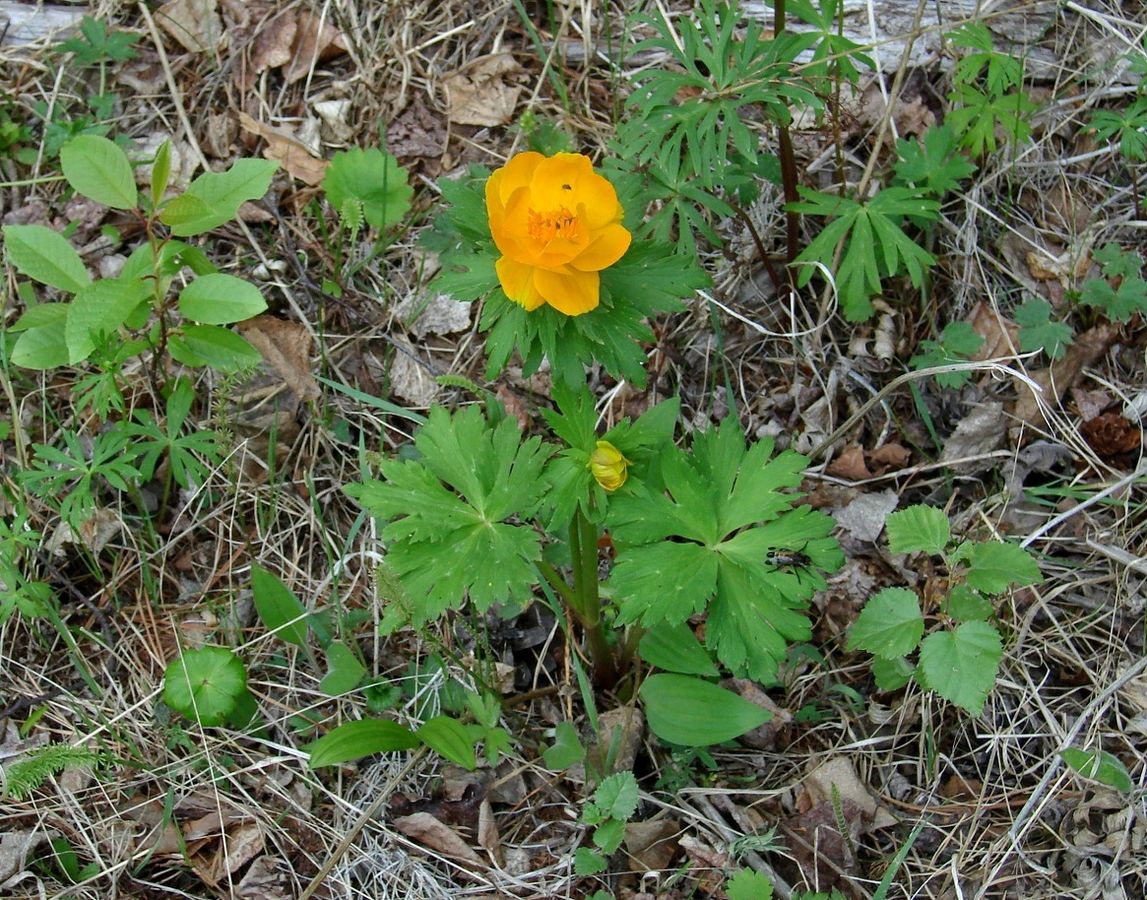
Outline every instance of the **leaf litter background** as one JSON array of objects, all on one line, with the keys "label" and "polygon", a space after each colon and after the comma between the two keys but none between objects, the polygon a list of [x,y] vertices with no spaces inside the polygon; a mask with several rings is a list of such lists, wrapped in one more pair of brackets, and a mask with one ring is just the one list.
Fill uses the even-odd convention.
[{"label": "leaf litter background", "polygon": [[[223,269],[260,281],[273,310],[242,328],[267,363],[250,381],[200,378],[198,419],[230,434],[235,451],[208,491],[183,496],[160,553],[143,555],[111,502],[77,535],[43,511],[45,577],[59,590],[68,622],[93,634],[80,647],[96,685],[86,686],[53,629],[12,620],[0,632],[0,763],[51,740],[81,744],[107,755],[97,774],[70,768],[25,799],[0,806],[0,892],[11,897],[318,897],[583,896],[605,886],[620,896],[721,897],[726,874],[741,865],[772,874],[780,887],[840,888],[848,898],[871,897],[894,852],[918,829],[889,897],[1144,897],[1147,875],[1144,748],[1147,744],[1139,415],[1145,406],[1141,328],[1094,325],[1051,367],[1016,355],[1016,298],[1039,296],[1055,305],[1092,270],[1090,251],[1108,241],[1143,246],[1127,170],[1081,128],[1088,111],[1131,89],[1118,58],[1147,25],[1142,4],[984,3],[995,44],[1023,57],[1040,109],[1031,143],[995,154],[946,208],[933,250],[943,258],[927,302],[900,284],[867,326],[847,327],[808,293],[791,309],[773,300],[747,234],[725,223],[726,250],[706,256],[715,287],[684,314],[656,321],[646,391],[591,373],[607,424],[680,392],[687,431],[737,414],[749,435],[773,434],[804,453],[839,438],[814,460],[806,484],[813,504],[834,514],[848,563],[815,602],[815,653],[793,658],[780,691],[741,681],[729,685],[774,712],[774,720],[714,754],[715,769],[670,756],[643,733],[640,713],[600,698],[602,746],[620,732],[620,763],[639,774],[643,797],[610,882],[572,876],[584,773],[551,771],[542,755],[558,722],[586,722],[555,623],[535,607],[515,621],[447,622],[437,634],[376,638],[378,545],[369,522],[348,539],[357,511],[339,488],[359,477],[359,446],[389,454],[409,439],[410,424],[330,387],[331,381],[415,409],[472,398],[435,380],[444,373],[482,379],[482,341],[470,308],[425,290],[436,260],[417,243],[435,203],[434,180],[476,162],[494,167],[523,144],[513,124],[527,111],[570,132],[580,150],[600,155],[629,70],[659,62],[625,53],[642,33],[624,28],[627,3],[521,3],[542,40],[536,47],[514,4],[493,0],[397,3],[176,0],[156,6],[104,1],[81,6],[0,5],[10,24],[0,55],[6,99],[26,114],[37,100],[77,109],[94,90],[95,69],[60,68],[41,34],[90,12],[140,36],[137,58],[108,70],[121,102],[115,125],[145,155],[170,138],[177,179],[257,154],[283,164],[270,193],[204,245]],[[317,609],[333,603],[362,613],[356,638],[377,674],[409,678],[411,662],[448,648],[461,678],[477,654],[494,652],[507,701],[504,724],[520,741],[498,769],[463,774],[424,754],[370,760],[317,775],[306,770],[296,713],[329,725],[362,715],[357,696],[331,701],[316,687],[324,674],[268,639],[253,617],[251,564],[268,567]],[[934,575],[886,554],[879,536],[886,514],[917,501],[946,506],[958,535],[1028,537],[1048,581],[1013,594],[997,612],[1009,638],[999,683],[976,720],[911,687],[892,696],[875,692],[866,656],[844,652],[844,633],[869,595],[890,584],[928,592]],[[848,31],[873,44],[881,72],[844,100],[843,135],[857,174],[868,159],[898,66],[906,66],[890,115],[896,135],[920,134],[942,118],[946,59],[930,3],[914,38],[915,3],[846,4]],[[387,147],[412,173],[416,212],[382,257],[325,240],[317,185],[334,150],[377,145],[381,126]],[[207,642],[240,646],[270,730],[262,740],[175,726],[159,704],[162,670],[180,646]],[[5,223],[78,224],[70,238],[94,270],[108,272],[134,248],[124,220],[51,184],[9,186],[0,196]],[[965,321],[985,339],[980,358],[1005,361],[1017,378],[990,364],[956,392],[920,382],[921,401],[942,441],[937,449],[906,386],[872,400],[949,321]],[[1068,744],[1114,752],[1133,774],[1130,798],[1070,774],[1057,755]],[[805,121],[794,133],[804,184],[830,183],[831,133]],[[41,378],[18,412],[35,439],[39,406],[66,418],[71,376],[58,371]],[[511,369],[491,388],[527,428],[547,376],[523,379]],[[64,885],[34,859],[62,836],[95,874],[84,885]],[[1107,502],[1035,506],[1024,489],[1068,483],[1082,490],[1116,482]],[[782,240],[781,198],[769,192],[751,213],[776,248]],[[944,30],[976,7],[963,0],[941,4]],[[435,682],[415,681],[411,709],[434,702]],[[105,576],[94,582],[79,555],[96,556]],[[568,86],[569,108],[556,101],[551,71]],[[342,279],[340,298],[321,289],[330,277]],[[120,242],[100,235],[103,224],[121,226]],[[1083,91],[1076,74],[1104,73]],[[6,181],[24,178],[4,159]],[[141,375],[137,403],[151,404]]]}]

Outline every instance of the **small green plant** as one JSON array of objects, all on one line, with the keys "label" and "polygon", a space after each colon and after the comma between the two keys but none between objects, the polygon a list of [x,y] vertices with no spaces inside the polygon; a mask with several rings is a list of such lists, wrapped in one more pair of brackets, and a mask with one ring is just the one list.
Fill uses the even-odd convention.
[{"label": "small green plant", "polygon": [[4,625],[14,614],[29,618],[40,618],[48,615],[53,603],[53,595],[49,585],[30,576],[27,558],[35,553],[42,535],[29,527],[27,509],[16,509],[10,519],[0,518],[0,626]]},{"label": "small green plant", "polygon": [[1112,321],[1122,323],[1129,321],[1133,315],[1147,313],[1147,281],[1141,275],[1143,261],[1138,254],[1124,250],[1114,243],[1108,243],[1094,253],[1093,258],[1101,265],[1103,277],[1090,279],[1085,282],[1079,299],[1084,305],[1096,308]]},{"label": "small green plant", "polygon": [[593,829],[591,837],[593,847],[580,847],[575,851],[574,866],[576,874],[585,876],[601,873],[608,868],[608,858],[619,849],[624,838],[626,824],[636,811],[639,798],[638,784],[632,772],[619,772],[604,779],[584,805],[580,821],[584,825]]},{"label": "small green plant", "polygon": [[96,767],[103,760],[100,754],[92,750],[63,743],[53,743],[46,746],[33,749],[4,768],[2,781],[5,795],[15,800],[24,800],[49,777],[72,767]]},{"label": "small green plant", "polygon": [[247,670],[240,658],[230,649],[217,646],[206,646],[198,649],[186,651],[168,665],[164,675],[164,702],[173,710],[205,727],[225,725],[237,728],[245,727],[256,715],[256,703],[247,686]]},{"label": "small green plant", "polygon": [[953,46],[971,51],[958,60],[953,73],[953,86],[948,98],[951,106],[946,120],[960,136],[960,145],[978,158],[996,150],[998,131],[1014,142],[1026,140],[1031,134],[1030,116],[1038,107],[1022,88],[1023,65],[1021,61],[994,49],[989,28],[980,22],[969,22],[947,35]]},{"label": "small green plant", "polygon": [[1126,794],[1133,790],[1134,784],[1126,767],[1120,759],[1107,751],[1094,751],[1073,747],[1069,747],[1061,751],[1061,756],[1071,769],[1085,778],[1093,780]]},{"label": "small green plant", "polygon": [[[910,359],[909,364],[915,369],[920,370],[967,362],[982,346],[984,339],[968,322],[959,321],[948,323],[938,340],[927,339],[921,342],[920,352]],[[952,371],[935,374],[935,379],[938,385],[945,388],[958,388],[969,381],[972,373],[968,371]]]},{"label": "small green plant", "polygon": [[[649,219],[637,224],[641,236],[665,243],[675,239],[678,251],[693,256],[698,235],[718,247],[721,242],[712,222],[728,216],[756,197],[762,176],[795,184],[796,173],[787,131],[793,106],[816,110],[824,108],[814,84],[829,67],[840,76],[852,73],[854,60],[865,60],[849,42],[841,43],[830,30],[800,34],[784,31],[768,38],[760,23],[751,19],[740,29],[740,4],[703,0],[692,17],[670,20],[663,11],[643,19],[656,33],[637,47],[669,54],[675,66],[648,70],[637,77],[611,147],[613,159],[606,165],[634,215],[655,204]],[[750,111],[760,111],[782,131],[781,160],[765,152],[757,135],[747,126]],[[796,61],[802,53],[816,48],[807,78],[797,72]],[[807,2],[799,10],[818,26],[832,12],[819,13]]]},{"label": "small green plant", "polygon": [[[105,138],[88,135],[72,139],[60,152],[65,177],[74,190],[113,209],[133,210],[143,222],[149,239],[132,254],[118,278],[92,280],[78,254],[60,233],[39,225],[9,225],[2,228],[8,260],[19,273],[71,299],[32,305],[10,330],[21,333],[12,352],[12,362],[31,369],[49,369],[82,363],[100,347],[125,341],[136,354],[147,353],[158,367],[165,354],[187,366],[210,366],[226,372],[251,366],[261,358],[255,348],[225,326],[257,315],[268,306],[259,289],[243,279],[218,272],[199,249],[172,238],[202,234],[234,218],[241,204],[264,194],[278,163],[249,159],[238,160],[225,173],[203,173],[180,196],[164,199],[170,168],[170,146],[164,143],[156,158],[150,196],[140,207],[131,165],[121,148]],[[188,267],[199,276],[184,286],[173,304],[168,292],[176,275]]]},{"label": "small green plant", "polygon": [[[1016,545],[997,541],[964,541],[954,545],[944,511],[920,504],[890,515],[886,525],[890,553],[921,553],[942,557],[942,583],[929,587],[927,621],[916,591],[895,587],[886,588],[870,598],[849,631],[848,650],[862,649],[874,654],[873,672],[878,689],[886,691],[898,690],[914,677],[920,685],[974,715],[979,715],[995,681],[1004,646],[999,630],[990,620],[995,616],[994,598],[1012,588],[1036,583],[1042,580],[1035,558]],[[918,651],[917,663],[910,662],[909,656]]]},{"label": "small green plant", "polygon": [[1019,334],[1020,349],[1024,352],[1042,351],[1053,360],[1062,358],[1074,339],[1073,331],[1067,323],[1052,318],[1053,310],[1050,304],[1042,298],[1029,298],[1014,311],[1014,319],[1020,327]]}]

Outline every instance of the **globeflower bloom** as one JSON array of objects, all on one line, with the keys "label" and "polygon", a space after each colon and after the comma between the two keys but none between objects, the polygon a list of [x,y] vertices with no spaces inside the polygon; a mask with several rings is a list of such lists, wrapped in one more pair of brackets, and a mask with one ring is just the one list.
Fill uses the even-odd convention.
[{"label": "globeflower bloom", "polygon": [[631,235],[621,224],[623,211],[611,182],[594,172],[588,156],[563,152],[549,158],[533,151],[518,154],[490,175],[486,185],[486,203],[491,233],[501,256],[496,263],[497,277],[508,298],[531,311],[545,303],[570,316],[587,313],[599,305],[600,271],[618,261],[630,247]]},{"label": "globeflower bloom", "polygon": [[627,467],[629,462],[616,447],[607,441],[598,440],[589,461],[589,467],[594,478],[605,491],[611,492],[621,487],[627,479]]}]

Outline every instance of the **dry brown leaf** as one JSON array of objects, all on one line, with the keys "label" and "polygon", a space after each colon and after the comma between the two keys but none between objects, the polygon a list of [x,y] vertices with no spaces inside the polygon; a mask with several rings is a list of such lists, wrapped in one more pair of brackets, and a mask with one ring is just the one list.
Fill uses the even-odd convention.
[{"label": "dry brown leaf", "polygon": [[726,685],[746,700],[769,711],[771,715],[770,719],[761,725],[740,736],[738,740],[746,746],[762,750],[775,750],[777,737],[781,730],[792,722],[792,716],[789,711],[777,705],[758,684],[749,679],[730,679]]},{"label": "dry brown leaf", "polygon": [[283,70],[283,76],[286,83],[291,84],[307,76],[316,62],[324,61],[345,52],[347,45],[342,35],[328,20],[324,20],[305,10],[299,10],[297,18],[297,24],[290,61]]},{"label": "dry brown leaf", "polygon": [[440,157],[445,150],[446,140],[446,132],[440,116],[430,111],[420,97],[416,95],[414,99],[401,114],[388,124],[386,132],[386,147],[395,157],[409,157],[413,156],[435,158]]},{"label": "dry brown leaf", "polygon": [[270,315],[262,315],[241,323],[240,328],[243,337],[256,347],[265,359],[283,379],[291,391],[302,401],[317,399],[322,393],[311,372],[309,356],[312,340],[310,333],[300,324],[280,319]]},{"label": "dry brown leaf", "polygon": [[210,884],[219,884],[262,853],[265,847],[264,833],[260,825],[252,820],[227,829],[226,838],[220,842],[201,877]]},{"label": "dry brown leaf", "polygon": [[418,812],[396,818],[392,821],[396,828],[413,841],[443,855],[484,868],[486,864],[456,832],[429,813]]},{"label": "dry brown leaf", "polygon": [[1014,356],[1019,346],[1018,335],[1018,325],[1002,317],[987,303],[980,301],[972,311],[967,320],[975,332],[984,338],[983,344],[971,359],[978,361],[988,359],[1004,358]]},{"label": "dry brown leaf", "polygon": [[870,466],[876,475],[882,475],[891,470],[903,468],[909,462],[912,452],[897,442],[891,442],[878,447],[869,454],[868,459]]},{"label": "dry brown leaf", "polygon": [[836,756],[829,759],[805,776],[802,785],[807,795],[806,805],[810,807],[825,802],[833,803],[833,787],[843,800],[852,802],[871,824],[868,828],[882,828],[897,824],[896,820],[873,798],[866,785],[860,780],[850,759],[844,756]]},{"label": "dry brown leaf", "polygon": [[661,871],[669,868],[680,847],[676,837],[681,830],[680,822],[672,817],[658,819],[626,823],[624,842],[626,850],[638,871]]},{"label": "dry brown leaf", "polygon": [[238,114],[239,122],[244,130],[265,140],[267,145],[263,151],[264,157],[281,163],[286,171],[294,178],[312,186],[322,183],[329,162],[316,157],[307,146],[286,130],[257,121],[240,110]]},{"label": "dry brown leaf", "polygon": [[500,836],[492,808],[488,799],[483,799],[479,807],[478,816],[478,825],[476,835],[478,845],[487,851],[495,861],[501,864],[501,845]]},{"label": "dry brown leaf", "polygon": [[447,115],[450,121],[457,124],[485,126],[498,126],[511,122],[522,87],[512,80],[524,71],[508,51],[478,58],[460,70],[443,77],[443,84],[446,94]]},{"label": "dry brown leaf", "polygon": [[1081,334],[1068,348],[1064,356],[1054,362],[1051,367],[1030,373],[1031,379],[1043,388],[1039,397],[1025,382],[1017,380],[1017,397],[1013,412],[1014,417],[1022,423],[1041,429],[1045,427],[1045,418],[1040,405],[1057,406],[1067,390],[1075,385],[1084,369],[1098,360],[1110,347],[1118,337],[1120,330],[1118,325],[1111,323],[1102,323]]},{"label": "dry brown leaf", "polygon": [[216,0],[169,0],[158,9],[155,17],[158,25],[188,51],[193,53],[214,50],[217,46],[223,33],[222,23],[218,13]]},{"label": "dry brown leaf", "polygon": [[861,481],[870,478],[872,474],[865,461],[863,448],[855,444],[847,447],[836,457],[832,461],[827,468],[828,475],[850,481]]},{"label": "dry brown leaf", "polygon": [[[961,420],[952,434],[946,439],[940,461],[948,462],[986,455],[1002,446],[1006,438],[1007,422],[1002,403],[986,402],[974,406]],[[992,465],[992,460],[986,458],[982,463],[987,466]]]},{"label": "dry brown leaf", "polygon": [[293,10],[287,10],[271,19],[254,39],[251,55],[251,65],[255,73],[260,73],[267,69],[286,65],[293,57],[292,50],[298,30],[298,20]]}]

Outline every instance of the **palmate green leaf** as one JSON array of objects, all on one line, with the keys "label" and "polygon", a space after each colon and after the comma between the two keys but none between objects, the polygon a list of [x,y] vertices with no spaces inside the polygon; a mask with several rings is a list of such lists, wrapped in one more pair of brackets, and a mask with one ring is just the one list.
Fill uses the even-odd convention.
[{"label": "palmate green leaf", "polygon": [[503,369],[515,349],[522,355],[524,373],[533,374],[545,358],[549,360],[554,380],[575,388],[584,384],[585,367],[598,362],[614,375],[640,385],[646,380],[644,343],[654,338],[645,319],[655,313],[682,309],[680,300],[708,281],[694,261],[678,257],[667,247],[648,245],[632,248],[621,261],[601,273],[601,305],[586,314],[570,317],[546,305],[529,312],[508,300],[500,289],[493,291],[485,305],[480,327],[487,329],[488,377],[494,377]]},{"label": "palmate green leaf", "polygon": [[70,185],[79,193],[97,202],[114,209],[132,209],[138,205],[138,194],[131,165],[124,151],[112,141],[100,136],[87,134],[75,137],[61,147],[59,156],[64,175]]},{"label": "palmate green leaf", "polygon": [[921,137],[899,140],[896,145],[899,159],[895,165],[897,177],[907,183],[924,189],[937,198],[956,189],[961,181],[975,172],[975,165],[958,152],[958,140],[954,129],[947,124],[930,127]]},{"label": "palmate green leaf", "polygon": [[947,515],[941,510],[927,505],[919,504],[890,514],[886,520],[885,526],[890,552],[898,554],[903,553],[924,552],[930,554],[938,554],[943,553],[951,537],[950,526]]},{"label": "palmate green leaf", "polygon": [[1066,322],[1052,320],[1052,306],[1043,298],[1030,298],[1016,308],[1013,315],[1020,328],[1019,333],[1020,349],[1024,352],[1043,350],[1051,359],[1059,359],[1063,357],[1067,347],[1073,343],[1073,330]]},{"label": "palmate green leaf", "polygon": [[1002,653],[1002,643],[998,631],[987,622],[973,621],[962,624],[953,631],[941,631],[929,635],[921,642],[917,677],[925,687],[934,690],[944,698],[975,716],[982,712],[984,703],[995,682]]},{"label": "palmate green leaf", "polygon": [[377,148],[338,151],[332,157],[322,183],[328,202],[341,213],[349,200],[361,200],[362,210],[368,223],[375,229],[382,230],[400,222],[409,210],[413,192],[408,183],[407,174],[392,155]]},{"label": "palmate green leaf", "polygon": [[505,419],[495,427],[489,426],[475,405],[452,415],[436,406],[414,440],[423,457],[418,460],[387,460],[382,467],[382,478],[344,488],[370,513],[388,522],[382,533],[389,546],[387,563],[399,577],[410,600],[410,619],[415,625],[425,623],[447,609],[459,607],[468,596],[481,611],[493,604],[525,597],[536,577],[534,565],[540,555],[540,541],[533,529],[506,521],[534,517],[545,498],[544,465],[554,448],[533,437],[524,441],[513,419]]},{"label": "palmate green leaf", "polygon": [[40,225],[5,225],[0,230],[3,235],[8,259],[18,272],[36,281],[69,293],[75,293],[90,283],[91,279],[79,255],[67,240],[55,230]]},{"label": "palmate green leaf", "polygon": [[184,237],[203,233],[234,219],[243,202],[260,198],[267,192],[271,179],[278,167],[278,162],[259,159],[237,159],[229,169],[222,173],[206,172],[194,179],[184,194],[168,202],[160,214],[160,221],[170,226],[174,235]]},{"label": "palmate green leaf", "polygon": [[[900,224],[906,216],[930,222],[938,217],[939,204],[936,200],[925,197],[920,189],[904,187],[886,187],[864,205],[850,198],[818,192],[801,186],[799,190],[804,200],[787,205],[791,211],[830,217],[831,220],[796,259],[797,263],[819,263],[830,267],[838,244],[843,241],[843,252],[835,275],[843,313],[851,321],[861,321],[871,316],[872,308],[869,298],[880,290],[882,279],[907,272],[914,286],[921,286],[925,273],[935,262],[935,258],[904,233]],[[797,282],[803,286],[820,270],[811,265],[804,265]]]},{"label": "palmate green leaf", "polygon": [[913,591],[904,588],[890,587],[882,590],[868,600],[860,614],[849,630],[848,650],[864,649],[876,656],[891,659],[905,656],[915,650],[924,632],[924,624],[918,597]]},{"label": "palmate green leaf", "polygon": [[164,677],[164,700],[171,708],[204,726],[222,725],[234,710],[241,697],[247,692],[247,671],[239,657],[231,649],[215,646],[207,646],[199,649],[187,651],[168,665]]},{"label": "palmate green leaf", "polygon": [[[731,419],[714,432],[695,436],[692,455],[670,447],[659,456],[665,491],[636,491],[612,497],[606,521],[619,553],[609,583],[619,608],[618,623],[639,621],[648,628],[660,622],[678,623],[708,608],[706,643],[733,672],[771,681],[785,655],[788,641],[807,639],[811,631],[803,610],[808,597],[824,584],[822,571],[834,569],[844,562],[837,543],[829,537],[833,524],[829,517],[807,507],[793,508],[798,496],[785,491],[798,486],[804,458],[789,452],[770,460],[771,441],[747,449],[735,423]],[[784,572],[769,562],[771,551],[784,547],[808,557],[808,565]]]}]

